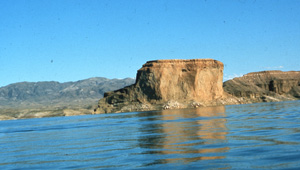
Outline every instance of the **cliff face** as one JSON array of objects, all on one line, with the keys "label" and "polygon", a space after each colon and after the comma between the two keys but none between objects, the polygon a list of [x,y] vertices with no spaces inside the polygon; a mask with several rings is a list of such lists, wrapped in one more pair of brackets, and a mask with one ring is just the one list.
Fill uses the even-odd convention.
[{"label": "cliff face", "polygon": [[138,70],[135,84],[126,87],[122,89],[105,93],[103,98],[98,102],[98,106],[95,110],[96,113],[124,112],[184,108],[219,105],[234,104],[240,104],[262,102],[267,102],[291,100],[295,100],[300,98],[300,72],[292,71],[288,72],[276,71],[267,71],[250,73],[238,78],[227,81],[223,84],[223,63],[212,59],[194,59],[192,60],[160,60],[150,61],[144,64],[142,68]]},{"label": "cliff face", "polygon": [[277,71],[264,71],[262,72],[256,72],[247,74],[242,77],[237,78],[224,82],[224,91],[234,96],[239,97],[245,98],[253,101],[253,102],[276,101],[300,99],[300,72],[294,71],[287,72]]},{"label": "cliff face", "polygon": [[188,104],[197,106],[203,103],[210,104],[223,97],[223,89],[222,85],[223,75],[223,65],[221,62],[211,59],[195,59],[191,60],[160,60],[150,61],[144,64],[142,68],[138,70],[137,74],[136,83],[132,85],[116,91],[105,93],[103,98],[99,101],[98,108],[94,111],[98,113],[119,112],[157,109],[164,108],[170,108],[174,107],[179,108],[186,107]]},{"label": "cliff face", "polygon": [[222,97],[223,93],[222,83],[223,75],[223,64],[215,60],[208,59],[204,60],[160,60],[147,62],[139,71],[138,69],[136,86],[143,94],[147,94],[143,97],[148,101],[156,100],[164,102],[170,100],[213,100]]}]

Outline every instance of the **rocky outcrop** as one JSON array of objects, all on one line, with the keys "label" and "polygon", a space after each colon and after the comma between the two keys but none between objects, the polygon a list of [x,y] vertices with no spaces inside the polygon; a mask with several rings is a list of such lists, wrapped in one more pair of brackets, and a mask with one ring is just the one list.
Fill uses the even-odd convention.
[{"label": "rocky outcrop", "polygon": [[279,101],[300,99],[300,71],[291,71],[287,72],[277,71],[263,71],[261,72],[255,72],[247,74],[242,77],[237,78],[224,82],[224,91],[234,96],[241,98],[249,103],[256,102],[262,102]]},{"label": "rocky outcrop", "polygon": [[223,90],[223,64],[219,61],[211,59],[194,59],[190,60],[162,60],[148,61],[142,68],[138,70],[135,84],[131,85],[119,90],[105,93],[103,98],[99,101],[98,106],[95,110],[95,113],[123,112],[134,111],[140,111],[170,108],[183,108],[192,106],[196,107],[204,105],[216,105],[216,101],[220,100],[224,97]]},{"label": "rocky outcrop", "polygon": [[95,110],[95,113],[126,112],[136,111],[157,110],[185,108],[193,108],[207,106],[264,102],[282,101],[289,100],[296,100],[300,98],[300,72],[294,71],[287,72],[277,71],[266,71],[250,73],[238,78],[227,81],[223,84],[223,63],[212,59],[195,59],[193,60],[160,60],[150,61],[144,64],[142,68],[138,70],[137,77],[135,84],[126,87],[122,89],[105,93],[103,98],[98,102],[98,106]]}]

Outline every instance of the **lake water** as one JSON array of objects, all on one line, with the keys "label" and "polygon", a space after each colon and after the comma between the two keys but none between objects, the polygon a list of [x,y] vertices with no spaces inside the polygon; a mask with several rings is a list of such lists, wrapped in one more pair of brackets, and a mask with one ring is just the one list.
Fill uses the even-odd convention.
[{"label": "lake water", "polygon": [[291,101],[289,102],[267,103],[200,108],[196,109],[173,110],[94,115],[32,119],[0,121],[0,169],[125,169],[207,169],[300,169],[300,101]]}]

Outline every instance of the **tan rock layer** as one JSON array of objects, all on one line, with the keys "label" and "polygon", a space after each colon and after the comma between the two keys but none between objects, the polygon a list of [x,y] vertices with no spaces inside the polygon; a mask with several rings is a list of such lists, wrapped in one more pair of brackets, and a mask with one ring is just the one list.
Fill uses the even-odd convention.
[{"label": "tan rock layer", "polygon": [[223,77],[223,64],[219,61],[211,59],[193,59],[191,60],[162,60],[148,61],[142,68],[138,70],[136,82],[135,84],[113,92],[105,93],[104,98],[100,100],[96,113],[118,112],[125,111],[121,109],[130,105],[135,105],[137,109],[139,108],[149,108],[149,110],[161,107],[165,103],[171,100],[174,100],[182,103],[195,102],[203,102],[207,103],[223,98],[223,89],[222,85]]},{"label": "tan rock layer", "polygon": [[209,59],[194,59],[190,60],[161,60],[149,61],[144,64],[142,68],[138,70],[137,75],[136,83],[132,85],[116,91],[105,93],[103,98],[99,101],[98,106],[95,110],[95,113],[124,112],[169,109],[174,109],[192,107],[197,107],[221,105],[253,103],[258,102],[269,102],[291,100],[296,100],[300,98],[300,71],[294,71],[287,72],[277,71],[266,71],[250,73],[238,78],[227,81],[223,84],[223,64],[217,60]]},{"label": "tan rock layer", "polygon": [[235,78],[224,83],[224,90],[228,93],[233,95],[237,97],[249,98],[253,100],[258,102],[265,101],[274,101],[291,100],[295,99],[300,98],[300,71],[291,71],[287,72],[277,71],[263,71],[261,72],[256,72],[247,74],[242,77]]}]

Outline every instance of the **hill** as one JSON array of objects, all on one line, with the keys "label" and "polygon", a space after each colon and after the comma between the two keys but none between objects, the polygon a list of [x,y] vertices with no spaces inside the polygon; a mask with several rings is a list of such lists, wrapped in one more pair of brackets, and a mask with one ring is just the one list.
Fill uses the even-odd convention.
[{"label": "hill", "polygon": [[232,95],[247,101],[248,103],[263,102],[272,102],[290,100],[296,100],[300,98],[300,71],[290,71],[286,72],[280,71],[262,71],[258,72],[249,73],[241,77],[238,77],[231,80],[226,81],[223,85],[224,87],[224,91]]},{"label": "hill", "polygon": [[132,84],[136,81],[132,78],[118,79],[109,79],[101,77],[95,77],[87,79],[73,82],[68,82],[62,83],[54,81],[40,82],[21,82],[8,85],[0,88],[0,114],[3,115],[17,117],[19,118],[20,114],[24,113],[29,114],[33,112],[37,112],[53,111],[53,114],[59,110],[64,111],[62,110],[71,109],[76,110],[84,108],[92,111],[98,100],[103,97],[103,94],[108,91],[116,90]]}]

